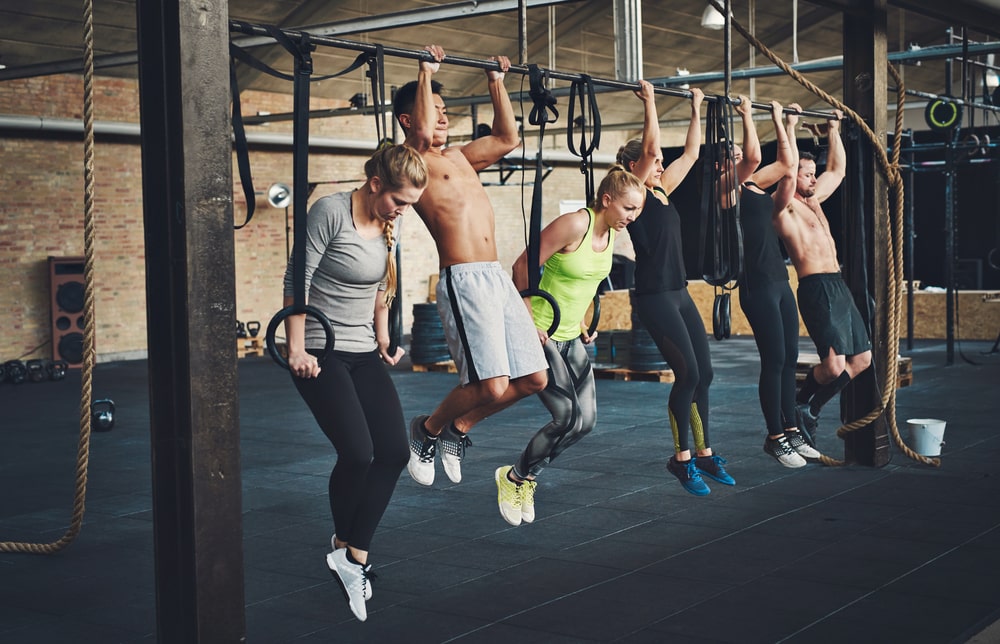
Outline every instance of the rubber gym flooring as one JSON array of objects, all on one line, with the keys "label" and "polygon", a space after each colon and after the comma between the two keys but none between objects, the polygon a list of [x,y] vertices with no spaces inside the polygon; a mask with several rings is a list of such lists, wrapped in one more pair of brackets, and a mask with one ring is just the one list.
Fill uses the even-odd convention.
[{"label": "rubber gym flooring", "polygon": [[[549,467],[538,481],[535,524],[511,527],[497,513],[494,468],[511,463],[548,414],[533,397],[477,426],[460,485],[450,484],[439,465],[433,488],[420,487],[404,472],[371,549],[376,576],[367,623],[356,622],[324,563],[331,531],[325,485],[334,454],[286,377],[267,357],[239,360],[246,621],[248,642],[519,642],[823,643],[1000,641],[1000,475],[999,354],[990,354],[991,342],[961,342],[953,365],[947,367],[944,341],[918,341],[912,351],[913,383],[899,390],[897,409],[904,438],[906,418],[938,418],[948,421],[939,469],[904,457],[894,445],[887,467],[810,465],[796,470],[781,467],[761,450],[764,432],[756,394],[757,358],[751,338],[711,341],[716,374],[712,390],[712,443],[737,481],[735,488],[713,483],[709,497],[691,497],[663,467],[672,447],[664,419],[669,383],[598,380],[599,426]],[[0,554],[0,641],[8,644],[146,642],[156,641],[147,362],[127,361],[96,366],[93,397],[115,400],[115,428],[92,436],[85,524],[76,542],[53,555]],[[71,513],[79,412],[79,372],[62,381],[0,386],[0,541],[50,542],[64,534]],[[416,372],[404,364],[392,371],[408,416],[428,411],[457,381],[454,374]],[[842,442],[834,434],[835,402],[821,417],[820,448],[842,458]],[[802,357],[813,355],[804,341]]]}]

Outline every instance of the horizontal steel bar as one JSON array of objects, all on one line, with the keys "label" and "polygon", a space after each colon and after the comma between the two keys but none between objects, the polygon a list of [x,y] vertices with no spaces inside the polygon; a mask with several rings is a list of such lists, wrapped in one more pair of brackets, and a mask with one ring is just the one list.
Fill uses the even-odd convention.
[{"label": "horizontal steel bar", "polygon": [[[294,30],[282,30],[284,34],[292,40],[298,42],[308,36],[309,42],[313,44],[345,49],[373,54],[377,52],[376,44],[348,40],[326,36],[317,36]],[[446,55],[442,63],[482,69],[500,71],[500,64],[496,61],[469,58],[460,56]],[[432,55],[427,51],[384,46],[382,50],[384,55],[427,62],[436,62]],[[632,91],[640,89],[639,82],[587,77],[594,85],[613,90]],[[230,20],[231,30],[248,35],[269,37],[268,30],[263,26],[240,21]],[[578,81],[586,76],[579,73],[568,73],[539,67],[543,77],[566,81]],[[654,93],[681,98],[691,98],[692,91],[657,84],[653,84]],[[798,114],[828,119],[836,118],[833,113],[804,110]],[[531,71],[528,65],[511,64],[507,72],[529,75]],[[753,108],[771,110],[770,104],[762,103],[750,103]],[[726,101],[726,97],[705,96],[705,101],[714,102]],[[730,102],[736,106],[740,103],[740,98],[729,98]],[[793,113],[796,111],[785,107],[784,113]]]}]

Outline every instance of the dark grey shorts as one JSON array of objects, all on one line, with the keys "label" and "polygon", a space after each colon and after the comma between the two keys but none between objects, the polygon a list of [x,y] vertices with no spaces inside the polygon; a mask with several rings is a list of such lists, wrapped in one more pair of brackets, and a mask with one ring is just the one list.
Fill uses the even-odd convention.
[{"label": "dark grey shorts", "polygon": [[856,306],[853,297],[840,273],[809,275],[798,282],[797,297],[799,310],[809,334],[815,345],[820,358],[825,358],[832,347],[836,355],[852,356],[871,350],[871,343],[864,320]]}]

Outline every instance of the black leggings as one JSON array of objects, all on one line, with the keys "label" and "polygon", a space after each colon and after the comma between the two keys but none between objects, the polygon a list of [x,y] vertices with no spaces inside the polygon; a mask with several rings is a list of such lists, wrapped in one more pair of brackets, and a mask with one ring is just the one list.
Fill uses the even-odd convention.
[{"label": "black leggings", "polygon": [[401,404],[393,383],[377,352],[366,353],[333,352],[325,361],[317,378],[311,379],[292,377],[294,384],[338,454],[329,479],[329,501],[337,538],[360,550],[369,551],[372,538],[392,495],[398,479],[409,458],[409,450]]},{"label": "black leggings", "polygon": [[596,424],[596,390],[592,366],[582,341],[578,338],[573,340],[560,342],[549,340],[543,347],[549,366],[548,385],[537,395],[552,415],[552,421],[540,429],[530,441],[514,467],[514,474],[520,478],[535,476],[564,450],[590,432]]},{"label": "black leggings", "polygon": [[634,297],[639,318],[674,373],[675,380],[671,388],[668,403],[675,452],[689,450],[687,427],[691,426],[696,450],[710,448],[708,427],[709,423],[708,392],[713,376],[710,351],[703,321],[686,288]]},{"label": "black leggings", "polygon": [[759,379],[758,392],[768,435],[782,434],[785,429],[796,427],[795,402],[796,386],[795,373],[798,359],[799,319],[795,299],[787,281],[771,281],[761,280],[751,287],[743,286],[739,289],[740,304],[753,331],[760,358],[761,368]]}]

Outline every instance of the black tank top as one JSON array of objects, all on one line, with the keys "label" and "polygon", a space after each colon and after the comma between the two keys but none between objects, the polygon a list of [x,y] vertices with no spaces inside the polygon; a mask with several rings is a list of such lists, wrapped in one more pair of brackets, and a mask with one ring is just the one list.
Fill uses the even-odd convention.
[{"label": "black tank top", "polygon": [[[635,251],[635,290],[637,294],[657,293],[669,290],[679,290],[687,286],[682,247],[680,216],[672,201],[665,205],[652,194],[648,194],[642,212],[638,218],[627,226]],[[660,188],[653,188],[665,197],[666,193]]]},{"label": "black tank top", "polygon": [[774,203],[771,195],[758,193],[745,187],[749,182],[741,188],[740,207],[740,215],[743,232],[744,258],[745,263],[744,274],[738,285],[751,287],[757,282],[788,281],[788,273],[780,250],[778,238],[772,222]]}]

